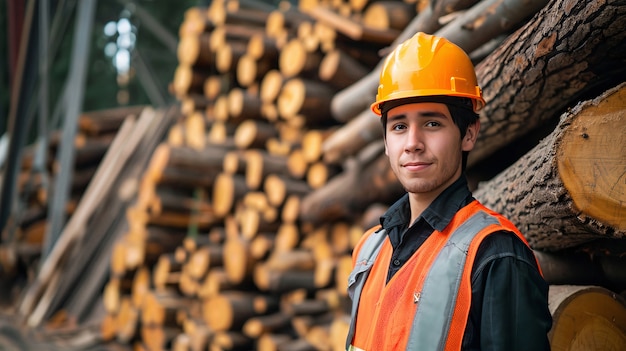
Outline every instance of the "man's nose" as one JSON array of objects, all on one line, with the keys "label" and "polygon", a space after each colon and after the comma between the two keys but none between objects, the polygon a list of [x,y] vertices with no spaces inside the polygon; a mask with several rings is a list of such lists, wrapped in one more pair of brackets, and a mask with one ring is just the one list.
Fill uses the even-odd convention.
[{"label": "man's nose", "polygon": [[413,152],[423,150],[424,146],[423,141],[423,133],[420,128],[414,127],[409,127],[405,147],[405,151],[409,152]]}]

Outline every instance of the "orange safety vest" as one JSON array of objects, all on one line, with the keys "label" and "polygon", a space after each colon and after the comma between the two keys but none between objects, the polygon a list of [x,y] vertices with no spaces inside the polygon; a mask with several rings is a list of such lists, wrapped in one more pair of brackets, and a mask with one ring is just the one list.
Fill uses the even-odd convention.
[{"label": "orange safety vest", "polygon": [[441,232],[435,230],[398,272],[386,283],[388,271],[393,249],[385,231],[378,226],[371,229],[364,235],[353,252],[353,270],[349,277],[348,291],[353,301],[351,323],[346,344],[346,349],[371,351],[388,350],[460,350],[471,304],[471,273],[476,253],[483,239],[489,234],[504,230],[513,232],[528,246],[526,240],[515,226],[500,214],[490,210],[475,200],[456,213],[446,228]]}]

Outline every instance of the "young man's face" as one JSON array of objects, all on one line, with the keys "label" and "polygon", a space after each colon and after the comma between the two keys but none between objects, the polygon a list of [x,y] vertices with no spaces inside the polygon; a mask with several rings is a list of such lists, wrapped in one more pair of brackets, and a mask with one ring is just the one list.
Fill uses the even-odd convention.
[{"label": "young man's face", "polygon": [[385,143],[385,151],[390,161],[391,166],[398,179],[408,192],[435,197],[456,180],[462,174],[462,151],[469,151],[473,148],[479,128],[479,123],[470,126],[462,141],[459,128],[454,124],[449,110],[445,104],[439,103],[424,102],[401,105],[390,109],[387,114],[387,119]]}]

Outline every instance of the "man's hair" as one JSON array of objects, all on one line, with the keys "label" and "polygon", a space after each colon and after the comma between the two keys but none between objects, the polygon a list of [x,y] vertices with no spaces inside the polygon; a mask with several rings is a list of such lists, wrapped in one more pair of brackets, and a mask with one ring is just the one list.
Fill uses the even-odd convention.
[{"label": "man's hair", "polygon": [[[473,111],[472,100],[468,98],[448,96],[432,96],[428,97],[417,97],[404,99],[396,101],[390,101],[382,104],[381,113],[381,121],[383,129],[383,134],[386,139],[387,114],[390,109],[397,106],[410,103],[427,102],[431,102],[444,103],[449,109],[454,124],[459,128],[461,140],[465,137],[468,127],[478,121],[479,115]],[[462,158],[462,169],[464,172],[466,168],[469,151],[463,151]]]}]

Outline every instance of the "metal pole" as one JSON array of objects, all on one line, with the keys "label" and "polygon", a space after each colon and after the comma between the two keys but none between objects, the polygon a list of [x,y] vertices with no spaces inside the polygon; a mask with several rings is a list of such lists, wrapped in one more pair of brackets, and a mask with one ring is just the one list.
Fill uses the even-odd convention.
[{"label": "metal pole", "polygon": [[72,67],[69,79],[69,89],[66,103],[67,109],[62,134],[62,142],[57,154],[60,161],[60,172],[55,180],[54,187],[55,193],[48,213],[49,223],[44,241],[44,246],[42,252],[42,262],[46,261],[45,257],[49,254],[60,235],[65,222],[65,209],[69,191],[74,161],[74,139],[76,134],[78,119],[82,109],[87,66],[96,4],[96,0],[86,0],[79,2],[77,15],[74,41],[70,67]]},{"label": "metal pole", "polygon": [[36,66],[37,54],[36,36],[31,29],[38,24],[32,22],[36,1],[30,0],[28,4],[21,37],[20,50],[13,79],[8,125],[9,145],[7,161],[0,191],[0,233],[4,229],[10,215],[17,193],[15,184],[19,170],[19,162],[21,158],[22,150],[30,121],[27,113],[29,100],[33,90],[35,77],[31,72],[25,72],[25,67]]},{"label": "metal pole", "polygon": [[40,79],[39,92],[38,140],[33,167],[34,172],[42,175],[44,180],[43,185],[46,191],[48,188],[48,176],[46,167],[49,132],[48,130],[49,88],[49,21],[50,13],[49,0],[40,0],[39,7],[39,67],[39,73]]},{"label": "metal pole", "polygon": [[133,50],[133,57],[138,77],[141,84],[145,90],[151,102],[158,107],[164,107],[167,103],[166,95],[162,92],[160,88],[162,85],[157,83],[155,78],[148,64],[144,59],[138,48],[136,46]]}]

